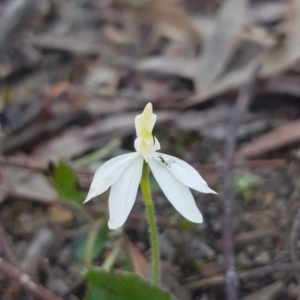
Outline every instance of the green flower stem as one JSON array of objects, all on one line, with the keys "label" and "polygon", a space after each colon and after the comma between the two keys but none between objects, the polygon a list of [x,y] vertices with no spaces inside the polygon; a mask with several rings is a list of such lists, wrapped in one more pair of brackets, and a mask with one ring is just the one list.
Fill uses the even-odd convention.
[{"label": "green flower stem", "polygon": [[140,184],[143,195],[146,208],[147,215],[149,226],[150,239],[151,243],[152,253],[152,276],[154,285],[159,285],[160,281],[160,258],[159,245],[158,234],[155,217],[155,210],[154,205],[152,199],[151,190],[149,180],[149,168],[148,163],[144,162],[142,176]]}]

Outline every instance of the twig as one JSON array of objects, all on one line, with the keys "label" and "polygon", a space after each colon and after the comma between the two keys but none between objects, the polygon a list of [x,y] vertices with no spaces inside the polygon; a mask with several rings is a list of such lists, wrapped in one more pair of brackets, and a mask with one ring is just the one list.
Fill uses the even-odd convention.
[{"label": "twig", "polygon": [[70,207],[70,205],[69,203],[58,198],[53,198],[53,199],[36,196],[27,195],[13,190],[2,188],[0,186],[0,192],[5,193],[7,197],[11,197],[17,200],[26,200],[34,202],[41,204],[48,205],[54,205],[59,204],[64,205]]},{"label": "twig", "polygon": [[[263,278],[268,275],[281,272],[286,273],[294,271],[300,271],[300,263],[296,264],[292,262],[293,263],[286,263],[278,264],[262,267],[256,268],[249,270],[237,272],[237,278],[241,281],[253,280],[256,279]],[[218,286],[222,286],[225,282],[225,276],[221,275],[215,275],[210,277],[191,282],[184,285],[184,287],[192,290],[207,289],[214,288]]]},{"label": "twig", "polygon": [[[17,259],[14,254],[13,251],[9,245],[9,244],[5,235],[5,233],[0,223],[0,256],[4,256],[2,257],[11,264],[16,267],[18,267],[18,263]],[[26,288],[22,287],[22,292],[26,299],[32,300],[32,297],[29,292]]]},{"label": "twig", "polygon": [[234,155],[236,146],[236,135],[239,123],[242,115],[246,110],[250,102],[252,95],[254,84],[260,67],[257,65],[254,69],[251,77],[247,85],[246,85],[241,89],[232,114],[227,131],[226,142],[226,148],[224,168],[224,190],[223,213],[223,247],[225,263],[225,271],[226,293],[228,300],[237,300],[237,292],[236,288],[237,284],[237,279],[234,261],[234,256],[233,233],[232,227],[233,205],[234,200],[232,184],[233,182],[232,175]]},{"label": "twig", "polygon": [[[30,159],[27,159],[15,157],[2,156],[1,158],[0,156],[0,165],[4,165],[22,168],[30,170],[39,172],[48,173],[49,171],[48,166],[45,165],[34,161]],[[91,176],[95,173],[91,171],[86,169],[82,169],[78,168],[80,169],[74,169],[74,171],[78,174],[87,175],[91,175]]]},{"label": "twig", "polygon": [[[252,169],[265,167],[272,168],[281,168],[285,166],[286,166],[287,161],[284,159],[256,159],[258,160],[242,161],[238,161],[234,162],[234,167]],[[195,163],[194,162],[193,167],[201,173],[205,172],[208,173],[214,173],[219,172],[219,171],[224,169],[224,165],[222,164],[216,166],[215,164],[203,164]]]},{"label": "twig", "polygon": [[24,19],[26,15],[30,10],[33,1],[31,0],[14,0],[12,1],[8,1],[5,6],[4,4],[3,11],[1,14],[0,29],[0,47],[3,52],[2,46],[4,48],[5,48],[5,44],[7,44],[7,40],[8,40],[12,33],[17,27],[20,23]]},{"label": "twig", "polygon": [[12,157],[7,156],[3,156],[1,157],[0,158],[0,165],[4,165],[18,167],[26,169],[40,172],[44,172],[48,171],[46,165],[35,162],[32,160],[24,158]]},{"label": "twig", "polygon": [[0,271],[12,279],[17,280],[20,285],[29,291],[37,297],[44,300],[63,300],[63,299],[59,297],[52,292],[46,289],[40,285],[32,281],[30,277],[26,274],[20,271],[20,270],[9,263],[0,258]]},{"label": "twig", "polygon": [[[300,209],[299,209],[295,218],[291,233],[291,258],[293,263],[298,264],[299,262],[299,256],[297,247],[300,234]],[[296,276],[298,283],[298,300],[300,300],[300,270],[296,270]]]},{"label": "twig", "polygon": [[17,266],[17,260],[13,253],[13,252],[10,247],[7,240],[3,229],[0,223],[0,255],[6,260],[10,263],[15,266]]}]

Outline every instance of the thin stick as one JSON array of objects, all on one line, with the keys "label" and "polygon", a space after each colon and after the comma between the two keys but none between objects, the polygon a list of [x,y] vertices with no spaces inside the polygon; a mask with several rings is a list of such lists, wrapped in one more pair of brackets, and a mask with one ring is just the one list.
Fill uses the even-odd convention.
[{"label": "thin stick", "polygon": [[46,289],[40,285],[35,283],[31,279],[27,274],[20,271],[20,270],[9,263],[0,258],[0,271],[9,277],[9,278],[17,280],[20,285],[29,291],[37,297],[44,300],[63,300],[63,299],[59,297],[52,292]]},{"label": "thin stick", "polygon": [[[10,246],[8,242],[3,228],[0,223],[0,256],[4,256],[2,257],[11,264],[16,267],[18,267],[18,261],[14,254],[14,253]],[[22,287],[21,288],[22,292],[25,298],[28,299],[33,299],[32,296],[26,288]]]},{"label": "thin stick", "polygon": [[[237,278],[242,281],[246,281],[264,278],[268,275],[276,273],[289,273],[295,271],[300,270],[300,263],[294,264],[296,263],[282,263],[280,264],[275,264],[268,266],[256,268],[248,270],[242,271],[237,272]],[[224,285],[225,281],[225,277],[219,274],[210,277],[198,280],[193,281],[185,284],[184,287],[192,290],[207,289],[213,288]]]},{"label": "thin stick", "polygon": [[0,223],[0,255],[2,255],[4,259],[5,259],[10,263],[15,266],[17,266],[17,260],[12,251],[10,248],[3,229]]},{"label": "thin stick", "polygon": [[[3,165],[17,167],[26,169],[34,171],[46,173],[49,172],[48,166],[45,164],[39,163],[31,159],[21,158],[17,157],[1,156],[0,159],[0,165]],[[77,168],[73,170],[78,174],[87,175],[93,176],[93,172],[89,170],[85,169]]]},{"label": "thin stick", "polygon": [[254,69],[251,77],[247,85],[246,85],[241,89],[230,119],[226,139],[226,147],[224,169],[224,190],[223,213],[223,247],[225,263],[225,271],[226,293],[228,300],[237,300],[237,278],[234,261],[234,249],[233,238],[232,221],[234,200],[233,191],[233,175],[232,177],[234,155],[236,147],[236,135],[242,114],[246,111],[251,99],[254,85],[259,69],[259,64]]},{"label": "thin stick", "polygon": [[[297,215],[296,215],[292,229],[291,234],[291,258],[293,263],[298,264],[299,262],[299,256],[297,247],[299,238],[300,236],[300,209],[298,209]],[[297,299],[300,300],[300,271],[298,270],[296,270],[296,276],[298,283],[298,295]]]}]

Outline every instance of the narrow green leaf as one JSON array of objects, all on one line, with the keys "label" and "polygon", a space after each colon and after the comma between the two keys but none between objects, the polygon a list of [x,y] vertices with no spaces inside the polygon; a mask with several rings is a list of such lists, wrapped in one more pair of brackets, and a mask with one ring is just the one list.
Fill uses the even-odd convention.
[{"label": "narrow green leaf", "polygon": [[[99,257],[104,249],[106,240],[108,239],[109,230],[107,225],[105,223],[99,230],[96,237],[93,247],[92,256],[92,260],[94,260]],[[75,255],[78,260],[84,261],[86,257],[87,243],[88,239],[88,235],[86,235],[83,240],[83,242],[79,244],[75,250]]]},{"label": "narrow green leaf", "polygon": [[85,299],[86,300],[137,300],[175,300],[171,295],[148,282],[142,279],[136,275],[132,273],[111,273],[107,272],[102,269],[95,270],[95,269],[87,272],[84,279],[91,284],[90,289]]}]

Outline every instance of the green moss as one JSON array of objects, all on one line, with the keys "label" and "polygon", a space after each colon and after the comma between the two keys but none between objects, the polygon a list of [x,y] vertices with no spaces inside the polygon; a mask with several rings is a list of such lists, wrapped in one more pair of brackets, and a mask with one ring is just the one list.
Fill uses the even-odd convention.
[{"label": "green moss", "polygon": [[234,191],[236,195],[241,197],[245,200],[247,201],[251,200],[257,191],[259,187],[260,180],[258,176],[250,174],[248,174],[239,177],[235,179],[234,186]]}]

